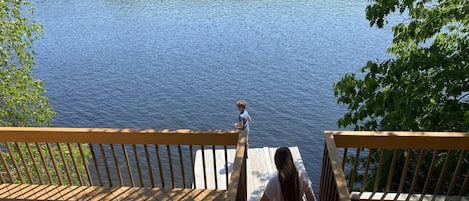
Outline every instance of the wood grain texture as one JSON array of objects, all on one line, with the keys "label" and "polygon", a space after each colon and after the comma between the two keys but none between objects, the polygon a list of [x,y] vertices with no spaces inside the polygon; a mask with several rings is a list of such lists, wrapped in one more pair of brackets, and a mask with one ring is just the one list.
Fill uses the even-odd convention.
[{"label": "wood grain texture", "polygon": [[225,200],[226,190],[187,189],[180,188],[170,189],[152,188],[130,187],[109,187],[87,186],[65,186],[43,185],[15,184],[0,184],[0,199],[23,200],[193,200],[197,201],[202,200]]}]

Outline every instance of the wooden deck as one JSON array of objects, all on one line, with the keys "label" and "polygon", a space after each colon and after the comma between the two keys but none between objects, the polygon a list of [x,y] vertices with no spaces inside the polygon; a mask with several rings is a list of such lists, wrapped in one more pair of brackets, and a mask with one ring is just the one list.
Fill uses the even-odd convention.
[{"label": "wooden deck", "polygon": [[[249,201],[259,200],[262,196],[266,185],[271,177],[275,175],[277,171],[274,162],[274,155],[277,147],[265,147],[261,148],[248,148],[247,171],[247,195]],[[207,189],[215,189],[215,169],[216,171],[217,185],[219,189],[226,189],[226,169],[223,165],[225,161],[224,150],[217,149],[215,152],[216,160],[216,169],[213,165],[213,149],[205,149],[204,152],[206,165],[205,169],[205,173],[207,176]],[[194,187],[198,189],[202,189],[206,186],[203,178],[202,153],[200,149],[196,153],[195,165],[194,166],[196,174],[195,185]],[[293,158],[298,168],[306,172],[298,147],[289,147],[292,153]],[[229,158],[228,164],[233,164],[235,149],[227,149],[228,160]],[[231,174],[231,165],[228,166],[228,174]]]},{"label": "wooden deck", "polygon": [[110,187],[88,186],[64,186],[42,185],[14,184],[0,184],[0,196],[1,200],[197,200],[225,200],[226,190],[189,189],[176,188],[174,189],[148,188],[134,187]]},{"label": "wooden deck", "polygon": [[[319,200],[338,200],[342,201],[359,200],[429,200],[436,201],[469,200],[469,173],[466,159],[469,152],[469,132],[417,132],[395,131],[324,131],[325,143],[319,190]],[[437,162],[442,164],[438,168]]]},{"label": "wooden deck", "polygon": [[[243,131],[233,130],[219,130],[197,131],[184,129],[174,130],[166,130],[114,128],[68,128],[0,127],[0,200],[226,200],[230,201],[241,200],[246,200],[246,178],[245,145],[247,133]],[[204,150],[204,146],[235,148],[236,152],[231,159],[231,177],[224,181],[229,188],[221,189],[192,189],[189,184],[194,176],[193,152],[199,147]]]},{"label": "wooden deck", "polygon": [[431,194],[427,195],[418,194],[398,193],[385,193],[379,192],[375,193],[371,192],[357,192],[353,191],[355,192],[351,192],[351,199],[354,200],[367,200],[365,201],[374,200],[384,200],[407,201],[411,200],[430,201],[469,201],[469,197],[468,196],[462,197],[464,196],[456,196],[434,195]]}]

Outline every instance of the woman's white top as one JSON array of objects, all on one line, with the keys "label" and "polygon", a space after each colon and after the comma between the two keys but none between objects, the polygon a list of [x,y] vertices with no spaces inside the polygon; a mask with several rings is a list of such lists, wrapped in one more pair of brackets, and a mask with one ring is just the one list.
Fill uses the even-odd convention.
[{"label": "woman's white top", "polygon": [[[278,176],[278,173],[270,179],[265,189],[265,194],[270,200],[275,201],[281,201],[283,200],[282,195],[280,183]],[[311,189],[311,182],[304,171],[298,170],[299,176],[299,188],[301,189],[303,193]]]}]

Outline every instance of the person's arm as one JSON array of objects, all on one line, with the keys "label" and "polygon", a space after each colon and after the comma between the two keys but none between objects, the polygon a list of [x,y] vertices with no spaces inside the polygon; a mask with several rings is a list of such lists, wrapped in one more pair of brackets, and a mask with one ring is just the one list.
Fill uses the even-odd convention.
[{"label": "person's arm", "polygon": [[306,199],[309,201],[315,201],[315,197],[313,193],[311,182],[309,178],[308,179],[307,174],[305,170],[300,170],[301,179],[303,182],[303,186],[304,194],[306,195]]},{"label": "person's arm", "polygon": [[265,193],[264,193],[260,201],[270,201],[270,198],[267,196],[266,195]]},{"label": "person's arm", "polygon": [[240,121],[239,122],[235,124],[235,128],[239,128],[240,129],[244,127],[244,124],[242,120]]},{"label": "person's arm", "polygon": [[276,175],[271,178],[270,179],[266,186],[264,190],[263,196],[261,197],[261,201],[268,201],[272,200],[271,197],[275,198],[277,196],[274,194],[278,193],[279,190],[277,186],[278,176]]},{"label": "person's arm", "polygon": [[306,197],[308,201],[315,201],[312,190],[311,191],[311,187],[310,189],[309,187],[307,191],[305,191]]}]

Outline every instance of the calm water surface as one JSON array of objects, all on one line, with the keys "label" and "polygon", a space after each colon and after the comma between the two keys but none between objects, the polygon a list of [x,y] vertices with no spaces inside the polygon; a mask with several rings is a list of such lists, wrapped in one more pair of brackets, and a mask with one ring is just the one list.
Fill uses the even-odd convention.
[{"label": "calm water surface", "polygon": [[169,129],[187,128],[194,129],[230,129],[238,114],[235,105],[237,99],[246,99],[252,119],[250,142],[251,147],[276,146],[299,146],[305,165],[316,191],[319,181],[323,144],[323,130],[338,130],[336,122],[346,109],[337,104],[333,94],[332,84],[347,72],[355,72],[369,60],[386,57],[385,49],[391,42],[391,32],[369,27],[364,11],[368,1],[322,0],[259,0],[255,1],[235,0],[198,1],[192,0],[149,1],[145,0],[98,0],[68,1],[49,0],[35,1],[36,19],[44,24],[45,35],[36,45],[38,67],[34,71],[36,77],[44,80],[50,102],[58,114],[53,121],[53,127],[119,127]]}]

